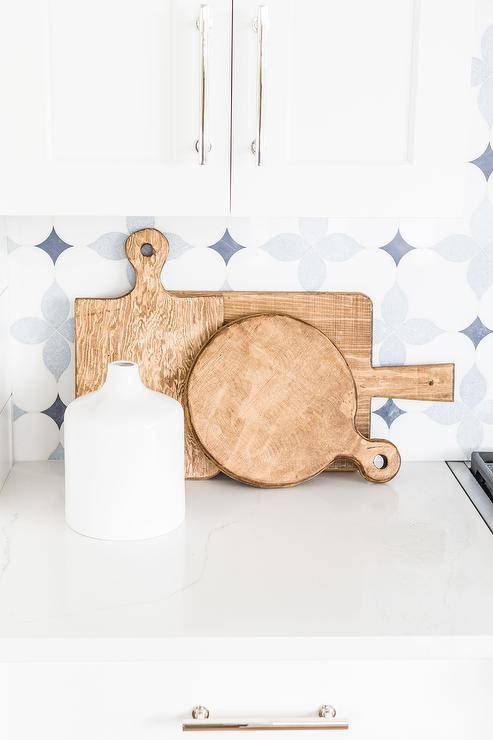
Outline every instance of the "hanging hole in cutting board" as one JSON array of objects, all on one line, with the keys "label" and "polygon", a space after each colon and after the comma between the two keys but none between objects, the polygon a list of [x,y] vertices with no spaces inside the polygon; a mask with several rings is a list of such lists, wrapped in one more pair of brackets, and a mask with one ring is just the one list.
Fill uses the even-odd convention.
[{"label": "hanging hole in cutting board", "polygon": [[388,460],[386,456],[382,455],[376,455],[374,459],[373,460],[373,465],[378,469],[384,469],[386,468],[388,464]]},{"label": "hanging hole in cutting board", "polygon": [[144,243],[141,247],[140,251],[143,256],[145,257],[149,257],[153,255],[154,254],[154,250],[153,246],[149,243]]}]

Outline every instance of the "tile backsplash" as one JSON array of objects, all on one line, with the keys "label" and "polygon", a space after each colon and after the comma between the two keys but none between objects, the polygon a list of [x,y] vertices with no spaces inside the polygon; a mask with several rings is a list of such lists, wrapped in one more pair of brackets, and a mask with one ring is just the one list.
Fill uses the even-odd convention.
[{"label": "tile backsplash", "polygon": [[448,404],[375,399],[373,403],[372,436],[389,438],[399,446],[403,459],[461,459],[477,447],[493,448],[493,176],[493,151],[490,144],[493,115],[493,14],[491,3],[478,2],[478,41],[472,64],[470,163],[467,193],[467,213],[464,219],[383,219],[281,218],[243,219],[147,217],[10,217],[6,219],[10,272],[10,323],[12,364],[14,453],[16,460],[57,459],[63,457],[63,415],[74,394],[73,301],[76,296],[119,296],[133,285],[133,272],[124,255],[124,242],[128,233],[144,226],[154,225],[168,236],[171,251],[161,277],[169,289],[240,290],[352,290],[367,293],[374,301],[374,364],[452,362],[456,364],[456,402]]}]

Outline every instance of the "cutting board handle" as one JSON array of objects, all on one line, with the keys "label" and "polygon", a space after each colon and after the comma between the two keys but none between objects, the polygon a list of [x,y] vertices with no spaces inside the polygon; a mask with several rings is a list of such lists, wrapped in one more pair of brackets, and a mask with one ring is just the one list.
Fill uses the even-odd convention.
[{"label": "cutting board handle", "polygon": [[[352,458],[365,478],[370,481],[380,483],[386,482],[390,480],[396,475],[400,468],[401,460],[399,452],[396,446],[389,441],[381,439],[367,439],[357,433],[359,438],[355,453]],[[378,467],[375,463],[378,457],[382,458],[383,467]]]},{"label": "cutting board handle", "polygon": [[144,290],[148,292],[159,292],[163,289],[160,278],[161,272],[169,253],[169,243],[165,236],[157,229],[147,228],[132,233],[127,239],[125,245],[126,254],[136,272],[136,291]]},{"label": "cutting board handle", "polygon": [[439,364],[373,367],[368,375],[363,379],[358,378],[358,387],[365,390],[368,395],[375,397],[380,396],[384,397],[431,401],[454,401],[454,364]]}]

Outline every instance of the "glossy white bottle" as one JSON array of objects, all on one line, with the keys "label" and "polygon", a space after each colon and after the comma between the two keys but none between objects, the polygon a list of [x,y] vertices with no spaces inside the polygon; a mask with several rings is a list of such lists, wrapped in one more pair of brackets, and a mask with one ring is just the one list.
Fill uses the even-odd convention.
[{"label": "glossy white bottle", "polygon": [[65,416],[65,508],[67,524],[77,532],[95,538],[118,540],[144,539],[164,534],[179,526],[185,515],[184,480],[184,417],[182,407],[175,399],[147,388],[142,382],[137,364],[123,361],[109,364],[105,383],[98,391],[79,397],[68,406]]}]

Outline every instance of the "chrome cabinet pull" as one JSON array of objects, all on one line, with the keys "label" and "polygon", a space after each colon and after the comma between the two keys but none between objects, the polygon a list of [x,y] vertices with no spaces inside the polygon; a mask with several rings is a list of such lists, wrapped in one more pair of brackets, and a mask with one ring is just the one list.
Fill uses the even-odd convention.
[{"label": "chrome cabinet pull", "polygon": [[263,147],[263,134],[264,100],[265,68],[265,54],[266,34],[269,22],[268,17],[268,6],[262,5],[258,7],[258,12],[253,24],[253,29],[257,34],[257,120],[256,137],[251,144],[251,150],[254,155],[257,166],[262,165]]},{"label": "chrome cabinet pull", "polygon": [[199,113],[200,117],[199,126],[199,137],[195,144],[195,148],[199,156],[199,164],[204,165],[207,163],[208,155],[211,149],[211,144],[207,138],[208,95],[208,57],[209,31],[212,26],[209,9],[209,5],[203,4],[200,8],[199,16],[196,23],[200,36],[200,70],[199,93]]},{"label": "chrome cabinet pull", "polygon": [[316,730],[349,730],[349,723],[345,720],[336,720],[336,710],[330,705],[323,705],[318,712],[318,717],[310,718],[290,718],[275,720],[210,719],[210,712],[205,706],[195,706],[192,711],[192,719],[188,720],[182,724],[182,731],[268,731],[281,730],[286,731],[293,730],[297,731]]}]

